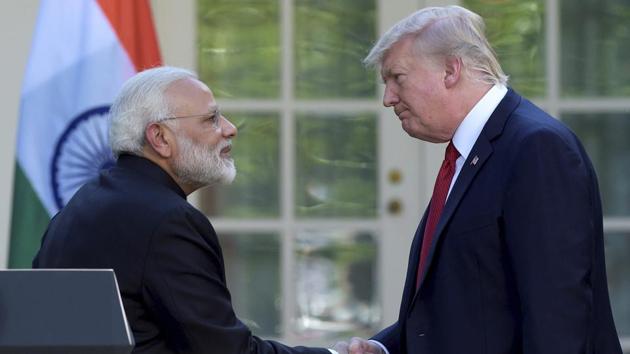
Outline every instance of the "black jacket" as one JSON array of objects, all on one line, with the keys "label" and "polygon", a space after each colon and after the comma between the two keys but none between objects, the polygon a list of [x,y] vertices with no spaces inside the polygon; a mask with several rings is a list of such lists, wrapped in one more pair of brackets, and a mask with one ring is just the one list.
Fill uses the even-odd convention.
[{"label": "black jacket", "polygon": [[279,353],[330,354],[326,349],[291,348],[273,341],[265,341],[252,335],[247,327],[235,317],[226,283],[222,253],[215,231],[206,217],[186,201],[185,194],[166,172],[148,160],[137,156],[122,155],[115,166],[81,188],[71,200],[52,220],[44,236],[41,248],[33,262],[33,268],[113,268],[116,274],[126,313],[136,341],[135,353]]}]

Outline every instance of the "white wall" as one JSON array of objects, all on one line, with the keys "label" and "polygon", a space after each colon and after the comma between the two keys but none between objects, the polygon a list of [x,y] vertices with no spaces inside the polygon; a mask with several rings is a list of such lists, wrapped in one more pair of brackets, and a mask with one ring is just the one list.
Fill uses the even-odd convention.
[{"label": "white wall", "polygon": [[0,59],[0,77],[2,81],[0,88],[1,123],[0,128],[0,268],[6,267],[7,262],[12,200],[16,137],[20,91],[29,51],[39,0],[22,0],[18,1],[0,1],[0,41],[2,48]]},{"label": "white wall", "polygon": [[168,65],[182,67],[193,70],[196,68],[196,13],[195,0],[151,0],[154,18],[154,22],[157,30],[163,62]]}]

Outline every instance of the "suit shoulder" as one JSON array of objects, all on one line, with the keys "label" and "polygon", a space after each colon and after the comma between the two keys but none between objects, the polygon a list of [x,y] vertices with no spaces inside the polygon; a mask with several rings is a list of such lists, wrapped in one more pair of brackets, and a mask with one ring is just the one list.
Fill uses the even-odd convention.
[{"label": "suit shoulder", "polygon": [[522,103],[515,109],[506,125],[505,133],[509,136],[512,143],[517,145],[524,144],[528,142],[554,142],[574,148],[580,146],[579,140],[573,131],[561,121],[553,117],[543,110],[527,100],[523,99]]},{"label": "suit shoulder", "polygon": [[174,219],[184,218],[190,221],[194,225],[205,228],[210,228],[214,233],[214,230],[207,216],[188,202],[182,200],[178,203],[172,205],[172,207],[168,209],[166,213],[167,217],[165,218],[169,219],[176,218]]},{"label": "suit shoulder", "polygon": [[180,203],[172,205],[161,213],[153,233],[159,237],[161,235],[170,238],[174,235],[181,237],[195,239],[197,241],[205,240],[206,243],[215,248],[218,247],[218,239],[215,230],[207,217],[203,213],[187,202]]}]

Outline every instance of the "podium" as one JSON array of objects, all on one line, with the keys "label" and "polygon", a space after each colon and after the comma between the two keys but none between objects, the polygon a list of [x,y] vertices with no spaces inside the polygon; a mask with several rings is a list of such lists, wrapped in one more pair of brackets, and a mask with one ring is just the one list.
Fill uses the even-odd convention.
[{"label": "podium", "polygon": [[127,322],[116,280],[113,270],[82,270],[31,269],[27,270],[0,270],[0,354],[127,354],[132,351],[134,344],[133,336]]}]

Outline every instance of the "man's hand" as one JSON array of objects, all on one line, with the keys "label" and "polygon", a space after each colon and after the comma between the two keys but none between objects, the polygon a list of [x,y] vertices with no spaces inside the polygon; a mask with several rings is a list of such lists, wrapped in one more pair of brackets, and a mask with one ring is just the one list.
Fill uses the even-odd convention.
[{"label": "man's hand", "polygon": [[381,348],[376,344],[367,340],[357,337],[352,338],[348,347],[348,354],[385,354]]},{"label": "man's hand", "polygon": [[346,342],[338,342],[331,348],[334,350],[339,354],[348,354],[348,343]]}]

